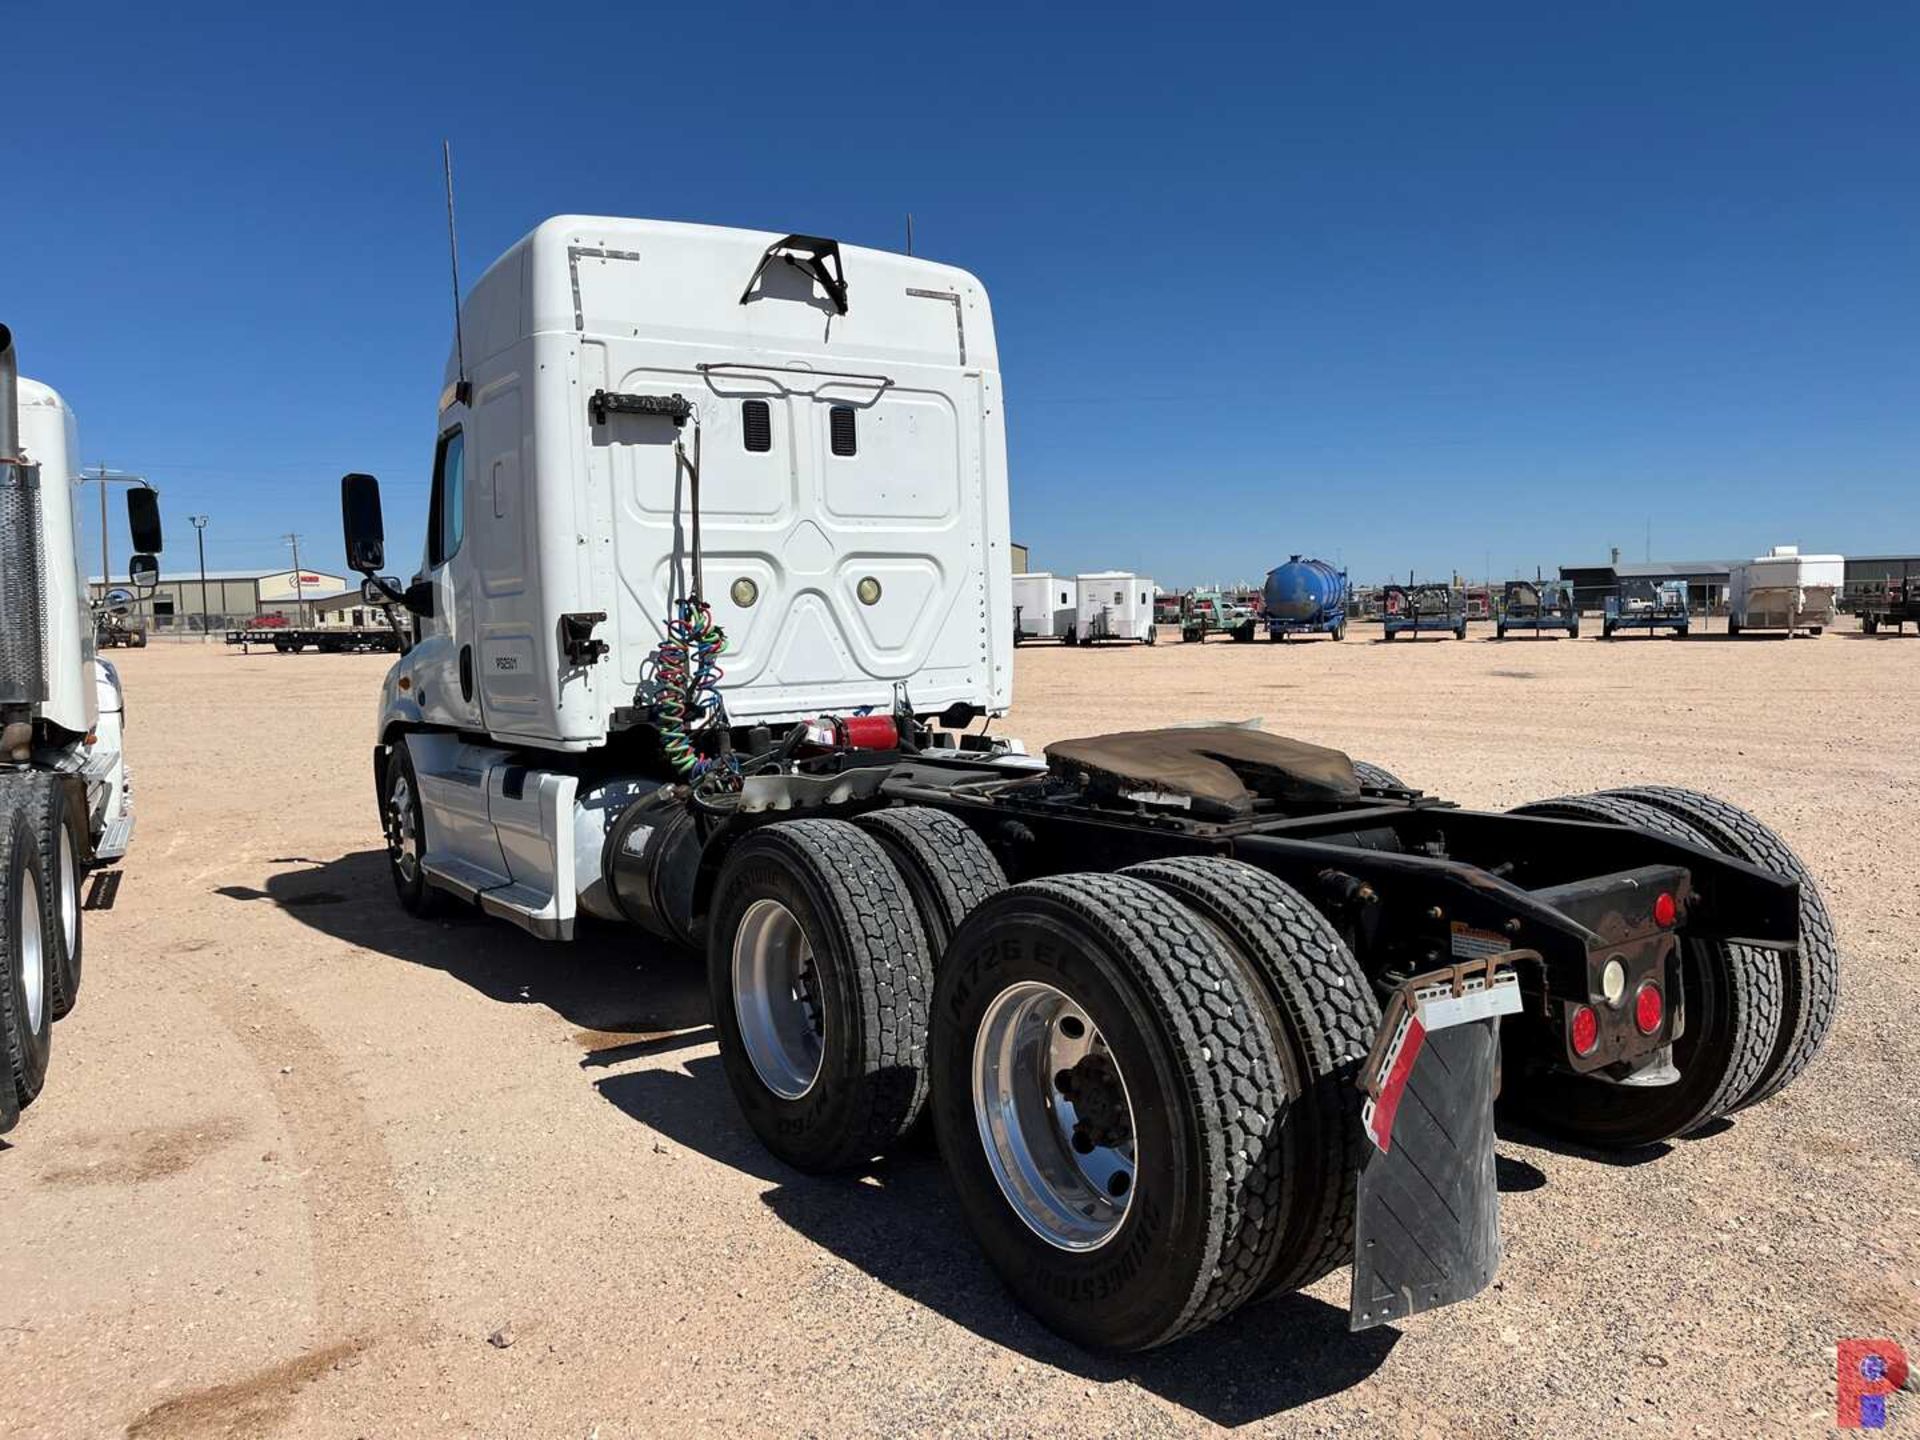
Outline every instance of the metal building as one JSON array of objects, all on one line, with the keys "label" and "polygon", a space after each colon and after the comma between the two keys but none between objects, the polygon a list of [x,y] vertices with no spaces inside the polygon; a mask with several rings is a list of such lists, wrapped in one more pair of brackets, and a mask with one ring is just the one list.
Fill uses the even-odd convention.
[{"label": "metal building", "polygon": [[[198,570],[163,573],[154,591],[138,607],[152,631],[201,633],[203,611],[208,631],[219,633],[231,628],[242,628],[257,615],[279,613],[291,623],[312,624],[318,604],[354,590],[343,577],[309,569],[267,572],[252,570],[208,570],[203,580]],[[90,593],[97,599],[104,591],[127,588],[124,580],[103,585],[97,576],[89,580]]]},{"label": "metal building", "polygon": [[1684,579],[1689,588],[1689,609],[1695,613],[1713,613],[1724,609],[1733,561],[1666,561],[1662,562],[1622,562],[1600,565],[1559,567],[1559,579],[1573,584],[1575,608],[1582,613],[1598,613],[1621,580],[1635,579],[1655,582]]}]

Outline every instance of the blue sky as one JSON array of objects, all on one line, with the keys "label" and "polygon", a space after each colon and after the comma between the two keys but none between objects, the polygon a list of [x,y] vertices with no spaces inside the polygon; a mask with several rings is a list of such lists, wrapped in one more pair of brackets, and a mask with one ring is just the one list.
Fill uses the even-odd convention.
[{"label": "blue sky", "polygon": [[274,564],[298,530],[306,563],[339,568],[337,476],[352,468],[381,474],[396,569],[417,559],[439,379],[450,332],[438,141],[453,138],[467,278],[546,214],[583,210],[794,230],[898,249],[911,209],[920,252],[973,269],[993,294],[1007,389],[1015,531],[1047,569],[1142,568],[1171,583],[1254,576],[1298,549],[1344,560],[1356,576],[1519,570],[1652,548],[1655,556],[1742,555],[1782,541],[1822,550],[1920,550],[1920,12],[1901,5],[1613,4],[1582,15],[1544,5],[793,7],[203,6],[0,6],[10,56],[0,316],[17,331],[28,372],[61,388],[80,414],[84,460],[141,470],[163,489],[172,567],[191,560],[190,512],[207,512],[210,565]]}]

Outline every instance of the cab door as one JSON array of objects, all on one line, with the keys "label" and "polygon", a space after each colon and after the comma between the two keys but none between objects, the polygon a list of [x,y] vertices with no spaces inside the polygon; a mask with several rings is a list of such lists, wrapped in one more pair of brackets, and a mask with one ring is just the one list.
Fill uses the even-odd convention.
[{"label": "cab door", "polygon": [[431,723],[467,729],[482,728],[473,643],[471,557],[465,542],[470,520],[465,458],[466,442],[463,427],[456,422],[442,432],[436,446],[428,524],[426,564],[416,583],[426,586],[431,612],[419,618],[421,639],[409,656],[423,715]]}]

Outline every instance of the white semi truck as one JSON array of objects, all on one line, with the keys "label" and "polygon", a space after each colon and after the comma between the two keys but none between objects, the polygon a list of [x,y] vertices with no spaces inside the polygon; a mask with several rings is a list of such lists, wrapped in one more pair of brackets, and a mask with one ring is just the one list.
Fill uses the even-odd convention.
[{"label": "white semi truck", "polygon": [[[74,483],[77,455],[73,417],[55,390],[19,375],[12,334],[0,324],[0,1020],[8,1069],[0,1079],[0,1132],[9,1129],[45,1084],[54,1021],[73,1008],[81,981],[83,941],[82,879],[88,868],[123,856],[133,833],[132,794],[123,748],[124,706],[117,670],[95,655],[95,618],[82,577]],[[129,577],[137,590],[152,586],[162,537],[155,493],[144,488],[128,492],[129,514],[135,546]]]},{"label": "white semi truck", "polygon": [[[723,1070],[746,1120],[775,1155],[805,1171],[867,1166],[928,1112],[963,1212],[1007,1286],[1051,1327],[1090,1346],[1152,1347],[1353,1260],[1353,1325],[1371,1327],[1477,1293],[1499,1258],[1491,1126],[1499,1058],[1506,1105],[1582,1144],[1633,1145],[1697,1129],[1786,1085],[1819,1049],[1837,987],[1831,928],[1812,880],[1771,831],[1723,802],[1667,787],[1558,800],[1530,814],[1479,813],[1442,803],[1343,753],[1232,725],[1158,729],[1116,692],[1112,734],[1051,745],[1042,761],[974,726],[1010,706],[1013,642],[1004,407],[992,316],[980,281],[952,267],[813,237],[572,215],[544,222],[493,265],[464,299],[437,415],[425,561],[409,584],[384,575],[384,524],[373,476],[342,480],[345,548],[370,600],[410,609],[420,636],[384,681],[371,761],[394,889],[414,915],[460,900],[552,940],[591,917],[704,950]],[[1152,620],[1152,583],[1127,575],[1127,607]]]}]

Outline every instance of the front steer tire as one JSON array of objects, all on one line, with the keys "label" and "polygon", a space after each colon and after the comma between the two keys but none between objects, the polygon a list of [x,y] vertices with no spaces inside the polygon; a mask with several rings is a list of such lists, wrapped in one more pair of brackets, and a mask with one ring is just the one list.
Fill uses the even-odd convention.
[{"label": "front steer tire", "polygon": [[430,919],[445,914],[452,898],[429,883],[424,868],[427,840],[418,778],[404,736],[389,749],[380,782],[382,828],[386,842],[389,873],[401,908],[415,918]]},{"label": "front steer tire", "polygon": [[1795,955],[1781,957],[1783,1020],[1775,1048],[1755,1085],[1734,1107],[1740,1109],[1772,1097],[1797,1078],[1816,1058],[1834,1021],[1839,999],[1839,953],[1834,927],[1822,894],[1811,872],[1780,836],[1745,810],[1712,796],[1677,786],[1640,786],[1605,792],[1676,815],[1705,836],[1713,849],[1799,883],[1799,945]]},{"label": "front steer tire", "polygon": [[[1694,1132],[1736,1108],[1756,1086],[1775,1047],[1782,1021],[1782,984],[1778,959],[1766,951],[1682,936],[1668,984],[1678,984],[1686,1026],[1672,1049],[1679,1080],[1658,1088],[1613,1085],[1548,1068],[1528,1074],[1528,1059],[1539,1040],[1539,1027],[1510,1025],[1503,1033],[1518,1049],[1507,1069],[1506,1107],[1543,1133],[1602,1148],[1636,1148]],[[1704,833],[1679,817],[1640,802],[1605,794],[1562,797],[1518,807],[1513,813],[1623,825],[1713,849]]]},{"label": "front steer tire", "polygon": [[967,915],[984,900],[1006,887],[1008,881],[998,860],[977,833],[957,817],[931,807],[903,806],[870,812],[857,818],[855,824],[875,839],[894,864],[912,898],[926,934],[930,956],[936,964]]},{"label": "front steer tire", "polygon": [[1244,862],[1214,857],[1182,857],[1136,864],[1121,872],[1144,880],[1178,900],[1224,937],[1252,992],[1263,1003],[1280,1062],[1284,1110],[1277,1141],[1261,1157],[1270,1177],[1267,1196],[1278,1240],[1267,1278],[1257,1287],[1260,1295],[1298,1290],[1352,1260],[1356,1179],[1364,1157],[1357,1073],[1375,1039],[1382,1015],[1371,986],[1354,956],[1323,915],[1291,886]]},{"label": "front steer tire", "polygon": [[[855,1168],[886,1152],[913,1124],[925,1104],[927,1028],[933,969],[928,941],[908,888],[874,838],[848,821],[800,820],[764,825],[735,844],[716,883],[719,900],[708,926],[708,970],[713,1019],[728,1082],[750,1126],[773,1154],[799,1170],[818,1173]],[[778,983],[787,957],[792,956],[790,988]]]},{"label": "front steer tire", "polygon": [[[1262,1003],[1219,936],[1184,907],[1136,876],[1077,874],[1035,880],[1003,891],[979,907],[957,934],[936,981],[931,1059],[936,1133],[962,1211],[1003,1283],[1045,1324],[1076,1344],[1132,1352],[1167,1343],[1228,1313],[1253,1295],[1271,1269],[1277,1237],[1266,1195],[1283,1104],[1277,1058]],[[1107,1138],[1087,1163],[1125,1154],[1127,1185],[1095,1191],[1088,1173],[1074,1179],[1081,1134],[1060,1134],[1075,1113]],[[1007,1116],[1041,1168],[1022,1169],[1006,1147]],[[1060,1044],[1088,1046],[1074,1071],[1051,1072],[1048,1063]],[[1015,1201],[1019,1175],[1050,1174],[1042,1200]],[[1102,1060],[1108,1075],[1088,1100],[1087,1060]],[[1058,1015],[1052,1022],[993,1027],[1009,1015]]]}]

